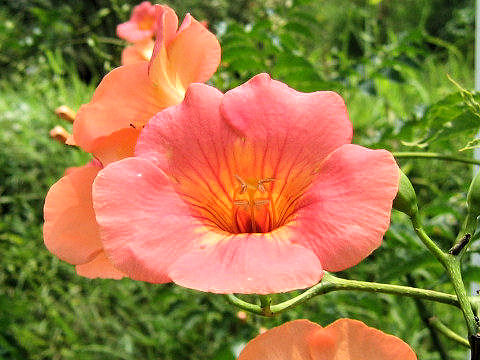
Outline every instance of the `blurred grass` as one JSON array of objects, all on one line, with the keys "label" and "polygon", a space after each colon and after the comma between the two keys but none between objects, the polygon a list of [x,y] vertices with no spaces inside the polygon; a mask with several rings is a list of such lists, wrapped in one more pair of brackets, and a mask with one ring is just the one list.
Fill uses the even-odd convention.
[{"label": "blurred grass", "polygon": [[[422,359],[440,359],[411,299],[351,292],[325,295],[273,319],[250,317],[243,323],[220,296],[199,293],[170,285],[155,285],[131,281],[89,280],[76,276],[73,267],[52,256],[43,246],[41,230],[43,199],[48,189],[63,173],[66,167],[84,164],[89,156],[48,139],[48,131],[59,122],[52,112],[58,105],[66,104],[76,109],[90,98],[98,80],[95,74],[87,85],[79,68],[69,55],[78,54],[52,49],[45,45],[39,57],[26,59],[21,67],[0,79],[0,237],[0,359],[233,359],[232,351],[256,335],[261,326],[270,327],[295,318],[308,318],[325,326],[339,317],[355,318],[402,338],[414,348]],[[287,8],[272,0],[265,7],[254,2],[241,18],[232,9],[227,17],[223,7],[211,27],[219,31],[226,62],[211,81],[223,91],[248,79],[251,64],[260,71],[267,71],[294,87],[304,90],[336,89],[344,96],[355,130],[355,142],[366,146],[402,150],[400,132],[407,126],[415,127],[417,116],[429,105],[455,89],[446,77],[447,73],[469,89],[473,86],[472,44],[464,44],[469,34],[445,35],[446,47],[433,46],[425,31],[412,40],[402,40],[399,32],[412,30],[416,23],[401,25],[392,14],[383,15],[381,7],[367,6],[361,1],[326,2],[326,6],[302,0],[296,8]],[[401,165],[408,171],[417,189],[430,233],[446,247],[455,235],[464,212],[465,193],[471,176],[471,168],[465,165],[432,161],[402,160]],[[406,274],[412,274],[419,286],[452,292],[442,270],[414,237],[404,216],[394,213],[392,225],[381,248],[360,265],[340,275],[358,279],[406,284]],[[459,312],[446,306],[427,304],[427,309],[464,335],[463,321]],[[426,13],[417,15],[424,21],[431,15],[427,2],[405,2],[396,7],[386,0],[380,5],[403,14],[425,5]],[[431,145],[431,151],[453,152],[464,142],[466,135]],[[250,39],[248,44],[243,42],[245,54],[256,52],[255,62],[243,62],[235,42],[246,37]],[[442,338],[452,359],[465,359],[465,351]],[[21,12],[18,21],[12,17],[12,48],[21,36],[13,32],[23,20]],[[305,36],[301,21],[319,21],[319,26],[307,28],[311,35]],[[474,281],[477,268],[466,267],[466,278]],[[413,67],[399,60],[400,55],[416,63]],[[300,17],[310,7],[312,20]],[[9,14],[10,8],[0,8],[0,18]],[[454,18],[457,30],[463,18]],[[95,64],[95,56],[82,54]],[[223,25],[228,32],[222,35]]]}]

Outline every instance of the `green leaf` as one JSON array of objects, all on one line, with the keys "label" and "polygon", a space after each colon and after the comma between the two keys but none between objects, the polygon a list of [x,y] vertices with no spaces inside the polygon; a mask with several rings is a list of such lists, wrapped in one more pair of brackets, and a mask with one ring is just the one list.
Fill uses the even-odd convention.
[{"label": "green leaf", "polygon": [[298,22],[292,22],[294,21],[287,23],[284,28],[287,32],[292,32],[300,36],[305,37],[312,37],[313,35],[309,27],[308,26]]},{"label": "green leaf", "polygon": [[214,360],[234,360],[235,358],[235,357],[231,350],[228,346],[225,346],[219,351],[213,359]]},{"label": "green leaf", "polygon": [[447,74],[448,79],[459,89],[464,103],[471,111],[475,115],[480,118],[480,106],[479,102],[477,102],[473,93],[460,86],[455,80],[448,75]]},{"label": "green leaf", "polygon": [[480,147],[480,138],[477,138],[470,141],[466,144],[467,145],[458,151],[463,151],[472,149]]},{"label": "green leaf", "polygon": [[450,94],[428,108],[423,116],[421,120],[422,124],[418,127],[423,127],[426,131],[423,137],[409,142],[403,141],[402,143],[407,146],[416,146],[421,148],[425,147],[438,140],[448,138],[463,132],[471,131],[480,128],[480,94],[473,93],[461,88],[460,91]]}]

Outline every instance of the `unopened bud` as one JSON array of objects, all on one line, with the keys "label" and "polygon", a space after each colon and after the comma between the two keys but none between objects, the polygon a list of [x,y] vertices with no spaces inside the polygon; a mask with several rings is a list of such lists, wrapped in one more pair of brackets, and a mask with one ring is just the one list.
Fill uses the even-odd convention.
[{"label": "unopened bud", "polygon": [[58,141],[63,144],[64,144],[68,141],[66,140],[71,137],[71,135],[67,130],[62,127],[57,125],[52,129],[51,129],[49,133],[50,137]]},{"label": "unopened bud", "polygon": [[69,107],[65,105],[62,105],[55,110],[55,114],[60,118],[64,120],[68,121],[72,123],[74,122],[76,115],[75,111],[74,111]]},{"label": "unopened bud", "polygon": [[399,189],[396,197],[393,203],[393,208],[406,214],[410,217],[414,218],[418,212],[418,206],[417,201],[416,194],[412,185],[410,181],[406,175],[399,168],[400,174]]}]

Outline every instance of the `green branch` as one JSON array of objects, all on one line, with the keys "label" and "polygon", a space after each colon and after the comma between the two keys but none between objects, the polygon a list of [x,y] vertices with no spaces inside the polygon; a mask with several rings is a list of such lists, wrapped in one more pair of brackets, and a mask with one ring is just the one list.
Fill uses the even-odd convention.
[{"label": "green branch", "polygon": [[273,316],[273,314],[270,307],[271,305],[271,299],[270,295],[259,295],[260,306],[262,310],[262,312],[264,316]]},{"label": "green branch", "polygon": [[480,160],[458,156],[447,155],[438,153],[428,152],[392,152],[395,158],[412,158],[435,159],[440,160],[460,162],[468,164],[480,165]]},{"label": "green branch", "polygon": [[470,348],[470,345],[467,339],[463,337],[456,333],[445,325],[436,317],[432,317],[429,319],[429,323],[438,331],[448,338],[458,343],[467,348]]},{"label": "green branch", "polygon": [[271,310],[274,314],[282,312],[305,302],[313,297],[335,291],[349,290],[376,293],[382,293],[416,298],[426,300],[434,301],[459,307],[459,304],[455,295],[448,294],[431,290],[414,288],[405,286],[386,284],[371,282],[344,279],[336,277],[326,272],[321,283],[317,284],[300,295],[284,302],[271,306]]},{"label": "green branch", "polygon": [[250,303],[242,300],[232,294],[228,294],[224,296],[228,302],[238,308],[253,314],[260,315],[264,315],[263,311],[261,307],[255,304]]},{"label": "green branch", "polygon": [[326,272],[321,282],[308,289],[301,294],[293,298],[278,304],[271,305],[265,308],[261,306],[244,301],[232,294],[225,295],[228,302],[243,310],[254,314],[266,316],[272,316],[297,306],[306,302],[316,296],[336,291],[343,291],[347,290],[360,291],[374,293],[381,293],[404,296],[437,302],[459,307],[459,303],[455,295],[424,289],[420,289],[406,286],[386,284],[371,282],[343,279],[334,276]]},{"label": "green branch", "polygon": [[476,322],[471,303],[467,294],[462,278],[460,266],[460,259],[452,255],[448,255],[448,259],[447,264],[445,267],[448,275],[452,283],[459,302],[460,308],[462,311],[467,325],[469,337],[477,335],[478,331],[478,326]]},{"label": "green branch", "polygon": [[421,222],[420,217],[417,212],[411,219],[414,230],[419,238],[422,242],[427,248],[437,259],[445,268],[448,262],[447,260],[448,256],[424,231]]},{"label": "green branch", "polygon": [[469,337],[473,343],[473,341],[478,341],[473,337],[478,335],[478,325],[475,319],[472,307],[472,302],[467,293],[462,278],[460,264],[460,260],[461,256],[457,256],[443,252],[438,246],[425,232],[422,227],[418,213],[410,219],[415,231],[420,239],[428,249],[439,261],[443,265],[452,284],[458,300],[458,305],[462,312],[467,326]]}]

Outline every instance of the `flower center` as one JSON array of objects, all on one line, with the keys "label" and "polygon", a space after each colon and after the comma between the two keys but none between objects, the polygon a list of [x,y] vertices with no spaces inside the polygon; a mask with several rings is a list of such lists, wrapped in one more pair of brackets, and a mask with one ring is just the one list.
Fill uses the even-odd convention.
[{"label": "flower center", "polygon": [[272,178],[258,179],[244,179],[238,175],[234,175],[240,186],[235,190],[233,198],[232,215],[232,222],[235,232],[244,233],[255,233],[260,232],[262,233],[271,231],[276,221],[275,207],[270,189],[270,185],[276,180]]},{"label": "flower center", "polygon": [[173,151],[167,154],[170,158],[172,166],[168,170],[174,181],[176,191],[190,207],[193,216],[211,230],[233,234],[248,233],[269,233],[294,221],[299,210],[305,206],[310,198],[304,196],[316,175],[317,166],[312,165],[305,157],[301,148],[298,152],[286,153],[282,150],[286,145],[282,143],[269,143],[248,141],[242,138],[236,138],[232,145],[219,143],[216,147],[199,146],[195,152],[179,155]]}]

